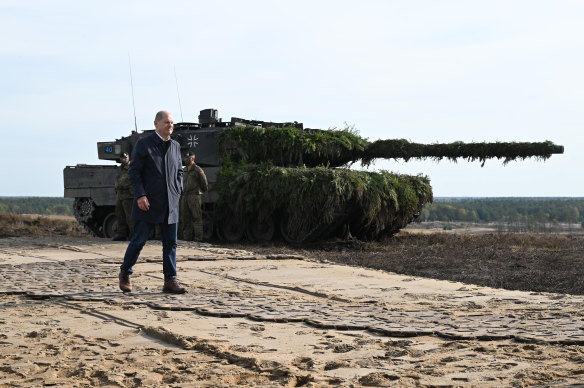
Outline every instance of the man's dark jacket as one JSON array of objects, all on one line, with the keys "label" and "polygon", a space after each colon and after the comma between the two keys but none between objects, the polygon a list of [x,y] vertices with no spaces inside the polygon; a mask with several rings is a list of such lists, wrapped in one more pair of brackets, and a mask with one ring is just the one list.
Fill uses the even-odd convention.
[{"label": "man's dark jacket", "polygon": [[[133,186],[134,194],[134,199],[132,213],[132,219],[153,223],[161,223],[166,222],[165,217],[168,211],[168,224],[178,223],[179,217],[179,200],[183,190],[182,177],[183,173],[180,146],[177,141],[170,139],[167,152],[165,149],[165,145],[157,133],[153,133],[139,140],[132,151],[130,168],[128,173]],[[150,205],[149,211],[142,211],[137,204],[137,199],[145,195]]]}]

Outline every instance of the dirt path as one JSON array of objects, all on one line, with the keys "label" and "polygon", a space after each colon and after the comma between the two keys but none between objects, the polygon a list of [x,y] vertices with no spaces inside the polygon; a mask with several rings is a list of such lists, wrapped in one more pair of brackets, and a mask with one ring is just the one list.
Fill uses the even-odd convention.
[{"label": "dirt path", "polygon": [[356,386],[479,386],[484,387],[580,384],[584,379],[584,296],[511,291],[401,275],[381,271],[329,263],[295,255],[255,255],[250,252],[208,245],[181,242],[178,251],[180,279],[189,286],[189,294],[173,296],[161,293],[160,243],[148,242],[133,275],[134,292],[126,296],[117,290],[117,272],[126,244],[93,239],[67,238],[12,238],[0,240],[0,355],[0,386],[62,385],[77,386]]}]

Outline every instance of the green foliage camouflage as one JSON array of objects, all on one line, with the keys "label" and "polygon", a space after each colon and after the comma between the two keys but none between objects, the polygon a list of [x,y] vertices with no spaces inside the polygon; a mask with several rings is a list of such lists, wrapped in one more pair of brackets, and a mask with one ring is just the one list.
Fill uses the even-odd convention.
[{"label": "green foliage camouflage", "polygon": [[342,130],[304,130],[293,127],[273,128],[261,128],[249,127],[234,127],[226,128],[219,134],[218,141],[220,151],[238,160],[244,160],[250,163],[264,163],[268,162],[280,166],[298,166],[305,165],[312,167],[323,165],[336,167],[358,159],[368,143],[349,127]]},{"label": "green foliage camouflage", "polygon": [[503,159],[504,164],[518,159],[522,160],[531,157],[541,160],[549,159],[553,153],[563,153],[563,148],[549,141],[541,142],[505,142],[483,143],[469,143],[457,142],[441,144],[426,144],[412,143],[404,139],[380,140],[371,143],[365,150],[362,157],[362,164],[369,165],[375,158],[391,158],[396,159],[400,158],[405,160],[430,158],[437,161],[445,158],[451,161],[455,161],[460,158],[470,161],[481,161],[483,166],[487,159]]},{"label": "green foliage camouflage", "polygon": [[[351,233],[360,239],[373,239],[392,234],[410,222],[426,203],[433,199],[428,177],[394,174],[386,171],[376,172],[357,171],[344,168],[333,169],[324,167],[306,168],[288,168],[264,164],[260,165],[242,163],[234,164],[225,162],[218,181],[220,196],[220,207],[235,215],[240,222],[257,216],[261,221],[274,214],[279,214],[287,223],[287,228],[295,235],[305,235],[314,238],[323,237],[321,233],[333,232],[331,226],[339,226],[349,223]],[[285,215],[278,213],[284,208]]]}]

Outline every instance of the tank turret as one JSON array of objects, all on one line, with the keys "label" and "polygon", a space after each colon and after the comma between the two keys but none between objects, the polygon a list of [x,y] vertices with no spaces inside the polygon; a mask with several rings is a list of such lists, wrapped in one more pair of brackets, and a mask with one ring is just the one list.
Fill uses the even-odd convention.
[{"label": "tank turret", "polygon": [[553,154],[563,153],[563,146],[556,145],[550,141],[532,143],[520,142],[470,143],[461,142],[426,144],[414,143],[404,139],[379,140],[372,142],[362,138],[353,129],[335,130],[301,129],[293,127],[277,128],[273,127],[265,128],[248,126],[227,128],[219,135],[218,140],[224,149],[229,150],[233,157],[252,163],[268,162],[278,165],[304,165],[311,167],[322,165],[337,167],[360,161],[364,165],[368,165],[375,159],[402,159],[406,161],[413,159],[453,160],[464,159],[471,161],[478,160],[484,163],[488,158],[504,159],[504,163],[514,160],[532,157],[544,160],[549,158]]},{"label": "tank turret", "polygon": [[[332,237],[354,237],[366,240],[375,239],[394,234],[418,216],[423,206],[433,199],[429,178],[423,175],[411,176],[384,171],[376,172],[352,170],[348,167],[356,161],[368,166],[374,159],[463,159],[485,163],[486,159],[498,158],[504,162],[531,157],[544,160],[557,153],[563,153],[563,148],[549,141],[536,143],[521,142],[421,144],[402,139],[369,141],[350,128],[339,130],[305,129],[302,123],[292,122],[278,123],[234,118],[223,123],[215,109],[201,110],[198,123],[176,123],[172,138],[181,143],[181,153],[194,152],[209,181],[209,191],[203,195],[203,207],[205,238],[210,240],[214,235],[225,241],[237,241],[245,236],[251,240],[270,240],[279,236],[289,242],[299,243]],[[116,230],[114,185],[117,172],[115,165],[94,166],[78,165],[64,168],[65,197],[74,197],[74,215],[95,236],[112,237]],[[115,141],[97,143],[99,159],[114,161],[124,152],[130,153],[139,138],[153,132],[148,130],[140,133],[134,132]]]}]

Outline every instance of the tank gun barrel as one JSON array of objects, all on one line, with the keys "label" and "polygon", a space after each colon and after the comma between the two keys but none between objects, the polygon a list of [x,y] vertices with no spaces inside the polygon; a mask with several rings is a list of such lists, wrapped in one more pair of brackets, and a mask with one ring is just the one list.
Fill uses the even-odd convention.
[{"label": "tank gun barrel", "polygon": [[488,159],[504,159],[504,164],[517,159],[525,159],[531,157],[543,160],[550,158],[552,154],[561,154],[565,151],[563,146],[554,144],[550,141],[540,142],[514,142],[468,143],[460,142],[427,144],[413,143],[403,139],[394,140],[378,140],[372,143],[363,151],[361,159],[363,165],[369,165],[375,158],[394,159],[403,159],[407,161],[411,159],[421,159],[430,158],[438,161],[445,158],[454,161],[460,158],[470,161],[480,160],[483,164]]}]

